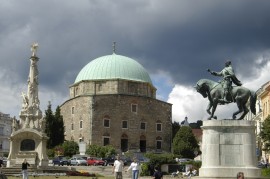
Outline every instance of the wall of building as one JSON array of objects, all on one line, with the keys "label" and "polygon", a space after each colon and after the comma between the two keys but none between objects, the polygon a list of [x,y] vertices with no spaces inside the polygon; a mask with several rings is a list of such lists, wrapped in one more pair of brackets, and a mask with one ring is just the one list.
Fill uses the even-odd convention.
[{"label": "wall of building", "polygon": [[[83,86],[82,94],[70,99],[61,106],[61,112],[63,116],[65,128],[66,140],[73,140],[78,142],[81,140],[89,144],[104,145],[104,138],[108,139],[110,144],[119,150],[121,150],[121,139],[124,138],[128,140],[128,150],[134,150],[138,151],[140,148],[140,140],[146,140],[146,151],[163,151],[170,152],[171,148],[171,134],[172,130],[171,111],[171,104],[146,96],[118,94],[104,94],[109,93],[116,89],[115,84],[119,85],[122,88],[128,87],[128,81],[114,83],[110,80],[110,85],[115,87],[102,88],[103,94],[97,92],[98,95],[89,95],[87,90],[92,89],[93,84],[88,82],[86,83],[91,85],[89,87],[85,87],[86,85],[79,84],[80,90]],[[149,87],[143,83],[141,85],[137,85],[138,91],[142,91],[146,92]],[[109,127],[104,126],[104,119],[109,120]],[[145,129],[141,129],[141,123],[145,123]],[[161,144],[161,148],[157,150],[157,142]],[[123,128],[123,120],[128,126]],[[70,88],[72,92],[76,86]],[[136,112],[132,111],[135,105]],[[157,126],[162,128],[157,131]],[[129,88],[129,93],[133,90]],[[73,95],[71,91],[71,96]]]},{"label": "wall of building", "polygon": [[5,114],[0,112],[0,156],[4,156],[2,155],[10,153],[9,152],[10,147],[10,143],[8,138],[10,137],[12,130],[12,119],[9,114]]}]

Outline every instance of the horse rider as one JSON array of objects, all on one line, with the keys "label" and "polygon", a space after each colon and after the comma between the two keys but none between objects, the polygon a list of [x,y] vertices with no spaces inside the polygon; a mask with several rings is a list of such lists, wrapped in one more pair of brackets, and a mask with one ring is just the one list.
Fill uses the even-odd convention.
[{"label": "horse rider", "polygon": [[228,99],[228,94],[231,94],[232,85],[232,81],[235,85],[240,86],[242,85],[241,81],[239,81],[235,75],[234,71],[232,67],[231,61],[227,61],[226,63],[225,61],[225,66],[223,70],[219,72],[211,71],[209,68],[208,71],[209,73],[215,76],[222,76],[223,78],[223,84],[224,92],[223,101],[224,103],[228,103],[232,102]]}]

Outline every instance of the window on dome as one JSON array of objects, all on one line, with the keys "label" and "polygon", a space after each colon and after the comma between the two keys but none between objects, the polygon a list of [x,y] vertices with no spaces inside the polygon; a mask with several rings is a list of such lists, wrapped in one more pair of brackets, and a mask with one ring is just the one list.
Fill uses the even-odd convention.
[{"label": "window on dome", "polygon": [[79,95],[79,88],[77,86],[75,89],[75,96]]},{"label": "window on dome", "polygon": [[71,110],[71,114],[74,114],[75,107],[72,107]]},{"label": "window on dome", "polygon": [[71,130],[74,130],[74,124],[72,122],[71,126]]},{"label": "window on dome", "polygon": [[80,129],[84,128],[83,127],[83,121],[81,119],[80,124]]},{"label": "window on dome", "polygon": [[128,85],[129,93],[136,94],[138,93],[138,83],[133,82],[129,82]]}]

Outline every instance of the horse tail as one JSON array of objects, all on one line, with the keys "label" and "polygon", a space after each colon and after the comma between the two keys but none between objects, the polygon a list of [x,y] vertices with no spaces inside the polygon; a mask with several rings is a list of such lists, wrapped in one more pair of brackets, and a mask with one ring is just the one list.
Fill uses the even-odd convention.
[{"label": "horse tail", "polygon": [[256,106],[257,94],[255,92],[251,91],[250,94],[250,109],[253,114],[256,115]]}]

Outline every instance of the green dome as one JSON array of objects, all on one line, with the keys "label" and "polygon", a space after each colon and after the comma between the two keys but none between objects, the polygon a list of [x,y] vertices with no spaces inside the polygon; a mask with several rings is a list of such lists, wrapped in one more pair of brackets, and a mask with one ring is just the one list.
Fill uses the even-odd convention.
[{"label": "green dome", "polygon": [[104,56],[95,59],[90,62],[85,66],[82,69],[77,76],[75,82],[76,83],[83,80],[95,80],[116,79],[121,79],[137,81],[150,83],[152,84],[151,80],[148,73],[147,72],[144,68],[144,67],[134,60],[128,57],[123,56],[115,54]]}]

